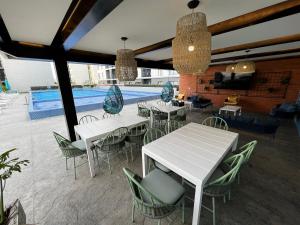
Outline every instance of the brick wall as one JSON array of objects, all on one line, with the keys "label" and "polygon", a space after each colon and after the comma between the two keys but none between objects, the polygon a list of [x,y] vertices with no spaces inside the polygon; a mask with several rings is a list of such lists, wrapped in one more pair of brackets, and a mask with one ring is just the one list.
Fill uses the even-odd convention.
[{"label": "brick wall", "polygon": [[[214,66],[210,67],[203,76],[189,75],[180,75],[180,93],[185,93],[185,97],[196,93],[212,100],[215,106],[219,107],[223,105],[224,100],[228,95],[235,94],[240,95],[240,104],[243,108],[243,111],[247,111],[268,113],[274,105],[285,102],[295,102],[296,99],[300,90],[300,56],[299,58],[287,59],[282,59],[266,61],[256,62],[256,77],[267,77],[267,81],[264,85],[254,81],[252,87],[248,90],[219,90],[213,89],[213,85],[208,82],[214,78],[214,73],[220,71],[225,71],[226,66],[222,65]],[[281,84],[280,79],[286,76],[290,76],[291,78],[288,85]],[[274,88],[274,91],[270,92],[270,88]]]}]

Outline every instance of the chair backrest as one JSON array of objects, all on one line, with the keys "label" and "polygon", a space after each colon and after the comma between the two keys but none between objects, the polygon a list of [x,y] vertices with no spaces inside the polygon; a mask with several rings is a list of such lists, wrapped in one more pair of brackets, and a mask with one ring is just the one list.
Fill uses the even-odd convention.
[{"label": "chair backrest", "polygon": [[161,110],[154,106],[153,105],[150,109],[154,116],[158,115],[162,115],[163,113]]},{"label": "chair backrest", "polygon": [[120,116],[120,114],[112,114],[105,112],[102,117],[102,119],[112,118],[118,116]]},{"label": "chair backrest", "polygon": [[162,101],[163,100],[158,100],[157,103],[157,105],[164,106],[166,105],[166,102]]},{"label": "chair backrest", "polygon": [[184,122],[175,120],[170,120],[169,123],[169,127],[167,122],[165,125],[165,131],[166,135],[168,133],[170,133],[178,129],[183,126],[184,126]]},{"label": "chair backrest", "polygon": [[216,128],[227,130],[228,130],[228,126],[225,120],[219,117],[217,117],[211,116],[213,117],[209,117],[205,119],[202,123],[202,125],[210,126]]},{"label": "chair backrest", "polygon": [[187,113],[187,106],[186,105],[181,108],[182,109],[177,110],[177,115],[181,116],[185,116]]},{"label": "chair backrest", "polygon": [[79,124],[84,124],[92,122],[97,120],[99,119],[95,116],[91,115],[86,115],[82,117],[81,117],[79,121]]},{"label": "chair backrest", "polygon": [[138,111],[138,115],[144,117],[149,117],[150,115],[150,111],[147,106],[147,103],[145,101],[141,101],[137,103]]},{"label": "chair backrest", "polygon": [[251,155],[255,148],[257,144],[257,140],[253,140],[255,141],[252,141],[246,144],[241,147],[240,148],[240,155],[241,153],[244,157],[244,159],[243,163],[247,163],[249,160]]},{"label": "chair backrest", "polygon": [[127,168],[123,168],[123,171],[126,177],[128,182],[133,196],[135,201],[137,201],[138,204],[143,207],[149,207],[162,206],[165,204],[161,201],[150,192],[143,187],[140,183],[142,180],[142,178]]},{"label": "chair backrest", "polygon": [[55,138],[63,155],[66,157],[70,157],[73,156],[74,153],[80,151],[78,152],[82,152],[81,150],[71,144],[73,143],[59,134],[55,132],[53,132]]},{"label": "chair backrest", "polygon": [[243,162],[244,158],[245,157],[241,154],[237,154],[230,157],[225,160],[224,161],[225,164],[228,165],[229,168],[231,168],[227,173],[211,182],[206,185],[207,186],[205,187],[214,185],[215,186],[224,186],[229,185],[234,181],[239,170]]},{"label": "chair backrest", "polygon": [[65,138],[61,135],[55,132],[53,132],[53,134],[60,148],[63,149],[68,148],[72,142]]},{"label": "chair backrest", "polygon": [[149,123],[147,122],[143,122],[138,124],[137,125],[129,130],[128,133],[129,136],[138,136],[143,135],[147,132],[148,126]]},{"label": "chair backrest", "polygon": [[[98,146],[103,150],[108,150],[106,151],[112,150],[116,150],[116,149],[125,145],[126,137],[128,133],[128,128],[126,127],[121,127],[107,134],[104,139],[101,139],[99,143],[96,145]],[[103,145],[107,147],[107,149],[102,149]]]},{"label": "chair backrest", "polygon": [[165,135],[161,130],[154,128],[150,128],[150,130],[149,128],[145,134],[143,142],[144,144],[145,145]]}]

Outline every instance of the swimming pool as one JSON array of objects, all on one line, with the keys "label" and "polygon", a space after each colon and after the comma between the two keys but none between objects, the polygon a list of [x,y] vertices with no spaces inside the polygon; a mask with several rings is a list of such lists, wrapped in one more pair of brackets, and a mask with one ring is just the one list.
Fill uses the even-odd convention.
[{"label": "swimming pool", "polygon": [[[62,104],[59,90],[43,90],[39,91],[31,91],[29,94],[29,116],[31,120],[39,119],[53,116],[62,115],[64,114],[63,108]],[[78,112],[80,112],[98,109],[102,109],[103,104],[108,88],[80,88],[76,89],[73,89],[73,94],[76,110]],[[148,100],[158,98],[161,92],[132,91],[128,90],[121,90],[122,94],[123,94],[124,104],[131,104],[141,100]]]}]

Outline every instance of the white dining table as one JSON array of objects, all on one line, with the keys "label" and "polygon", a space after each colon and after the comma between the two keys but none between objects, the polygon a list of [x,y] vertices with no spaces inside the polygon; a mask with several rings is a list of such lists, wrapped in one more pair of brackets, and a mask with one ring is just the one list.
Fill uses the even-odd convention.
[{"label": "white dining table", "polygon": [[143,145],[142,152],[143,176],[146,177],[149,160],[149,157],[162,164],[183,178],[195,185],[195,190],[193,214],[192,225],[200,225],[200,216],[202,200],[203,186],[228,152],[237,148],[238,139],[239,135],[236,133],[199,124],[195,123],[190,123],[144,146]]},{"label": "white dining table", "polygon": [[94,163],[91,148],[93,146],[93,142],[99,139],[109,133],[121,127],[126,127],[129,129],[135,126],[140,123],[149,121],[148,119],[134,114],[122,114],[117,116],[105,119],[94,121],[90,123],[78,125],[74,126],[75,132],[77,139],[81,138],[85,142],[87,153],[90,171],[91,177],[94,177],[95,175]]},{"label": "white dining table", "polygon": [[174,112],[175,112],[185,107],[186,106],[177,107],[179,106],[174,106],[171,104],[159,104],[156,102],[152,103],[148,103],[144,106],[150,110],[150,125],[152,128],[153,122],[153,113],[151,109],[153,107],[157,108],[158,109],[162,112],[167,113],[168,117],[167,121],[168,127],[168,134],[170,130],[170,123],[171,113]]}]

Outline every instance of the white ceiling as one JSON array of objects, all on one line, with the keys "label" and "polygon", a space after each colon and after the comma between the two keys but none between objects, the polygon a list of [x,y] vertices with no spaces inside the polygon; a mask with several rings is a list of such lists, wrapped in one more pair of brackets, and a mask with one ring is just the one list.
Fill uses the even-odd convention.
[{"label": "white ceiling", "polygon": [[[117,7],[94,28],[87,35],[83,37],[75,47],[77,49],[105,53],[114,54],[118,48],[122,48],[123,44],[119,38],[126,35],[129,39],[126,44],[128,48],[136,49],[174,37],[176,29],[176,21],[182,16],[191,12],[186,5],[188,0],[125,0]],[[72,0],[0,0],[0,12],[11,36],[13,40],[24,41],[50,45]],[[212,49],[221,48],[251,42],[293,34],[300,33],[300,28],[299,24],[300,18],[300,14],[294,15],[234,31],[212,37]],[[214,24],[252,11],[284,1],[280,0],[202,0],[196,11],[206,12],[208,25]],[[160,60],[172,57],[171,49],[167,48],[137,56],[141,58],[155,60]],[[254,49],[251,53],[270,51],[299,47],[299,42],[287,44],[267,47],[258,49]],[[214,56],[211,58],[220,58],[244,54],[244,52],[235,52]]]},{"label": "white ceiling", "polygon": [[63,19],[72,0],[0,0],[0,12],[2,16],[10,35],[13,40],[18,41],[22,41],[50,45]]}]

